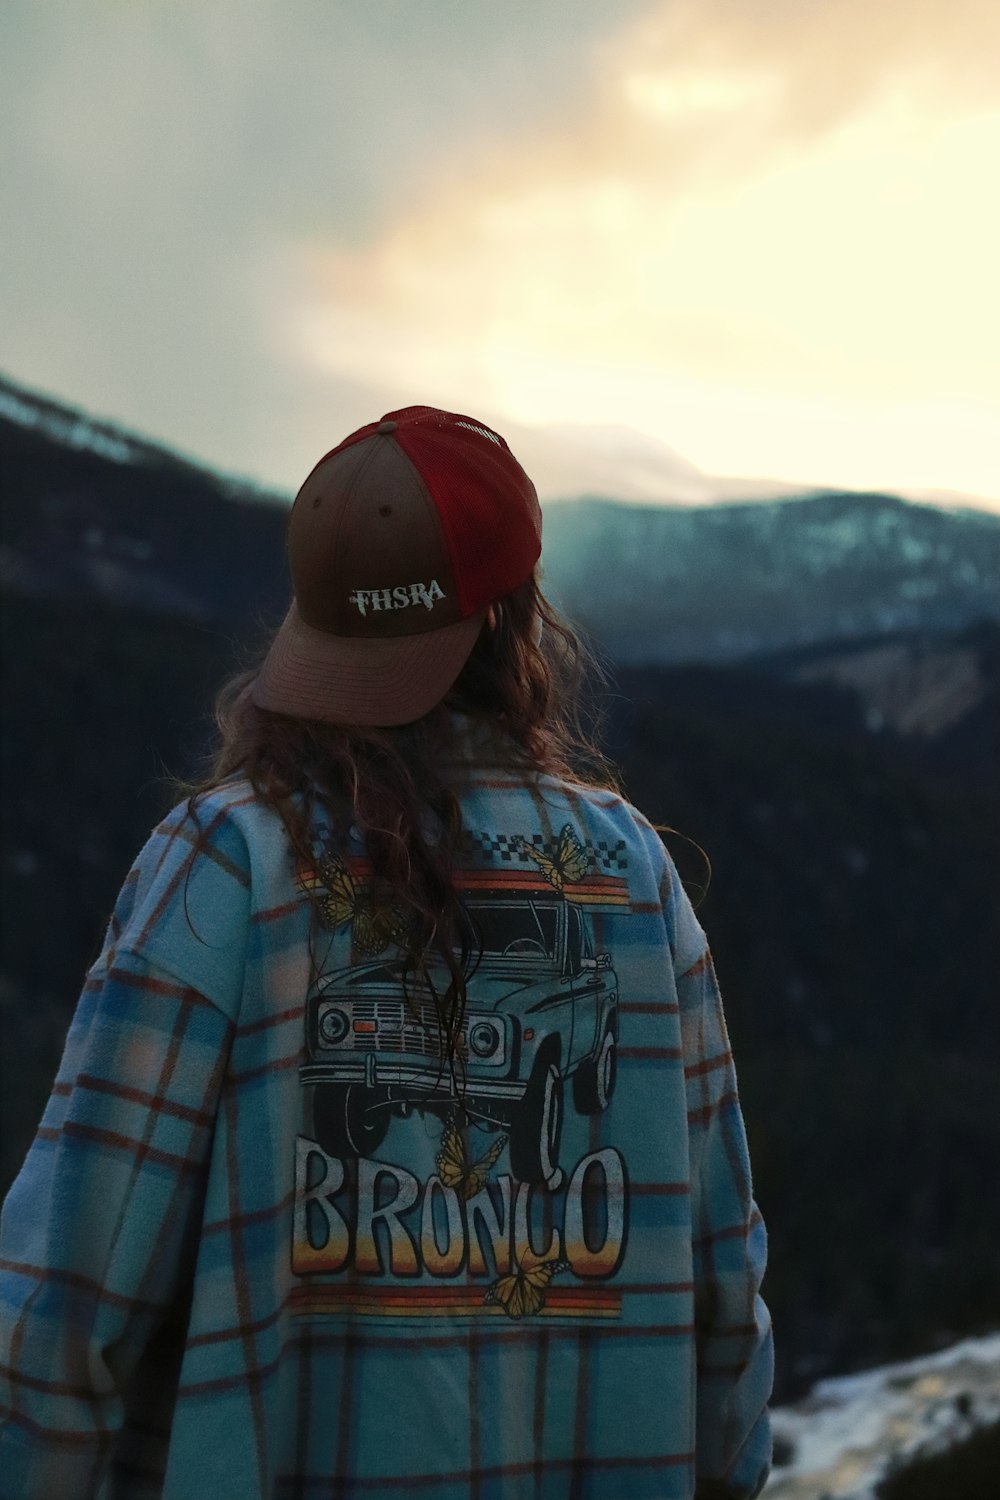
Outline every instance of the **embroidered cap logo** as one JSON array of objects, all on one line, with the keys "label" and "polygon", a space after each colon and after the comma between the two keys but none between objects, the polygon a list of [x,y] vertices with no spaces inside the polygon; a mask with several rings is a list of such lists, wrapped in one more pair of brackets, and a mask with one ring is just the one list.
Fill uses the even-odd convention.
[{"label": "embroidered cap logo", "polygon": [[417,582],[391,588],[355,590],[348,597],[364,618],[368,609],[375,611],[403,609],[412,605],[421,604],[430,611],[436,602],[447,597],[436,579],[427,584]]}]

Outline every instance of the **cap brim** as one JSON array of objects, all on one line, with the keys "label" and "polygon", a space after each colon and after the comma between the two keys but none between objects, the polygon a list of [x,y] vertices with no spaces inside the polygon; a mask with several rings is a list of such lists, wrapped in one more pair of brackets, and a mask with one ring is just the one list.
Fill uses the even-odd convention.
[{"label": "cap brim", "polygon": [[338,723],[389,727],[412,722],[430,711],[448,692],[471,653],[487,615],[485,608],[455,623],[424,633],[393,638],[366,639],[333,635],[304,623],[294,601],[270,648],[252,690],[253,701],[262,708],[293,716]]}]

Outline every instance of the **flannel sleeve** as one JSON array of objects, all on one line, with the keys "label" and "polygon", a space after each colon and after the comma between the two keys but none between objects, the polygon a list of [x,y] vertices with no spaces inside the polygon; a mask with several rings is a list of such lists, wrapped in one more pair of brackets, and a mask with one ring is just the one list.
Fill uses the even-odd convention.
[{"label": "flannel sleeve", "polygon": [[[222,952],[237,971],[243,962],[237,934],[246,927],[246,891],[238,879],[219,884],[219,858],[207,860],[207,876],[196,867],[189,883],[180,878],[186,844],[159,829],[123,887],[101,955],[85,981],[44,1118],[0,1213],[0,1500],[83,1500],[99,1493],[109,1466],[124,1494],[157,1493],[169,1431],[217,1111],[235,1025],[218,1001],[217,972]],[[191,915],[210,930],[210,942],[174,941],[181,974],[154,955],[167,933],[180,926],[174,907],[187,900]],[[194,983],[201,963],[207,983]]]},{"label": "flannel sleeve", "polygon": [[752,1500],[763,1488],[771,1467],[771,1439],[768,1403],[773,1383],[773,1345],[770,1316],[759,1291],[766,1265],[766,1230],[752,1193],[750,1162],[731,1048],[710,947],[674,869],[672,873],[677,921],[677,979],[689,1127],[697,1364],[697,1500]]},{"label": "flannel sleeve", "polygon": [[[130,1423],[135,1426],[157,1375],[169,1385],[170,1328],[183,1314],[184,1297],[192,1275],[216,1106],[228,1054],[231,1024],[211,1002],[138,955],[119,951],[107,972],[88,981],[80,998],[51,1098],[24,1165],[5,1202],[0,1227],[0,1497],[4,1500],[78,1500],[95,1495],[111,1450]],[[166,1431],[125,1434],[125,1444],[148,1454],[165,1443]],[[141,1466],[131,1493],[143,1493]],[[169,1411],[164,1407],[162,1428],[169,1429]],[[156,1400],[140,1416],[146,1424]]]}]

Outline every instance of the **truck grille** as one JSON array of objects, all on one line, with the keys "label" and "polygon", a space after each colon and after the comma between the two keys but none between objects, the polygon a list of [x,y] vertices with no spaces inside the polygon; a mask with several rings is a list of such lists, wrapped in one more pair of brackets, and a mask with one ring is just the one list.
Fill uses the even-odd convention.
[{"label": "truck grille", "polygon": [[[431,1003],[408,1007],[400,1000],[354,1000],[351,1007],[354,1023],[344,1044],[359,1052],[403,1052],[436,1058],[441,1054],[440,1029],[437,1013]],[[358,1023],[372,1025],[373,1030],[357,1030]],[[462,1028],[462,1042],[466,1041],[467,1019]]]}]

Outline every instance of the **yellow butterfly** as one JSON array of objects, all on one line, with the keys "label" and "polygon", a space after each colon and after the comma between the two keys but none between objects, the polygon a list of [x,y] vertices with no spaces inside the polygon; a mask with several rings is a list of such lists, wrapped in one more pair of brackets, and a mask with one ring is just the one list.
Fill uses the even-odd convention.
[{"label": "yellow butterfly", "polygon": [[317,864],[317,873],[325,889],[319,903],[320,916],[324,926],[333,929],[348,921],[352,923],[352,944],[363,957],[375,957],[384,952],[390,943],[402,945],[407,939],[407,923],[399,905],[380,906],[357,888],[349,871],[339,858],[326,855]]},{"label": "yellow butterfly", "polygon": [[545,1304],[544,1290],[554,1275],[568,1269],[569,1262],[550,1258],[526,1270],[519,1265],[513,1273],[501,1276],[487,1288],[484,1294],[484,1302],[500,1305],[509,1317],[516,1319],[537,1314]]},{"label": "yellow butterfly", "polygon": [[467,1199],[474,1197],[485,1185],[490,1170],[498,1159],[507,1141],[507,1136],[498,1137],[481,1159],[473,1164],[453,1115],[449,1115],[442,1137],[441,1150],[435,1155],[438,1173],[443,1184],[456,1190],[460,1197]]},{"label": "yellow butterfly", "polygon": [[588,868],[589,858],[586,850],[572,826],[567,823],[559,833],[554,856],[550,856],[536,849],[523,839],[519,842],[525,854],[538,864],[550,884],[560,893],[564,890],[566,882],[577,883],[582,880]]}]

